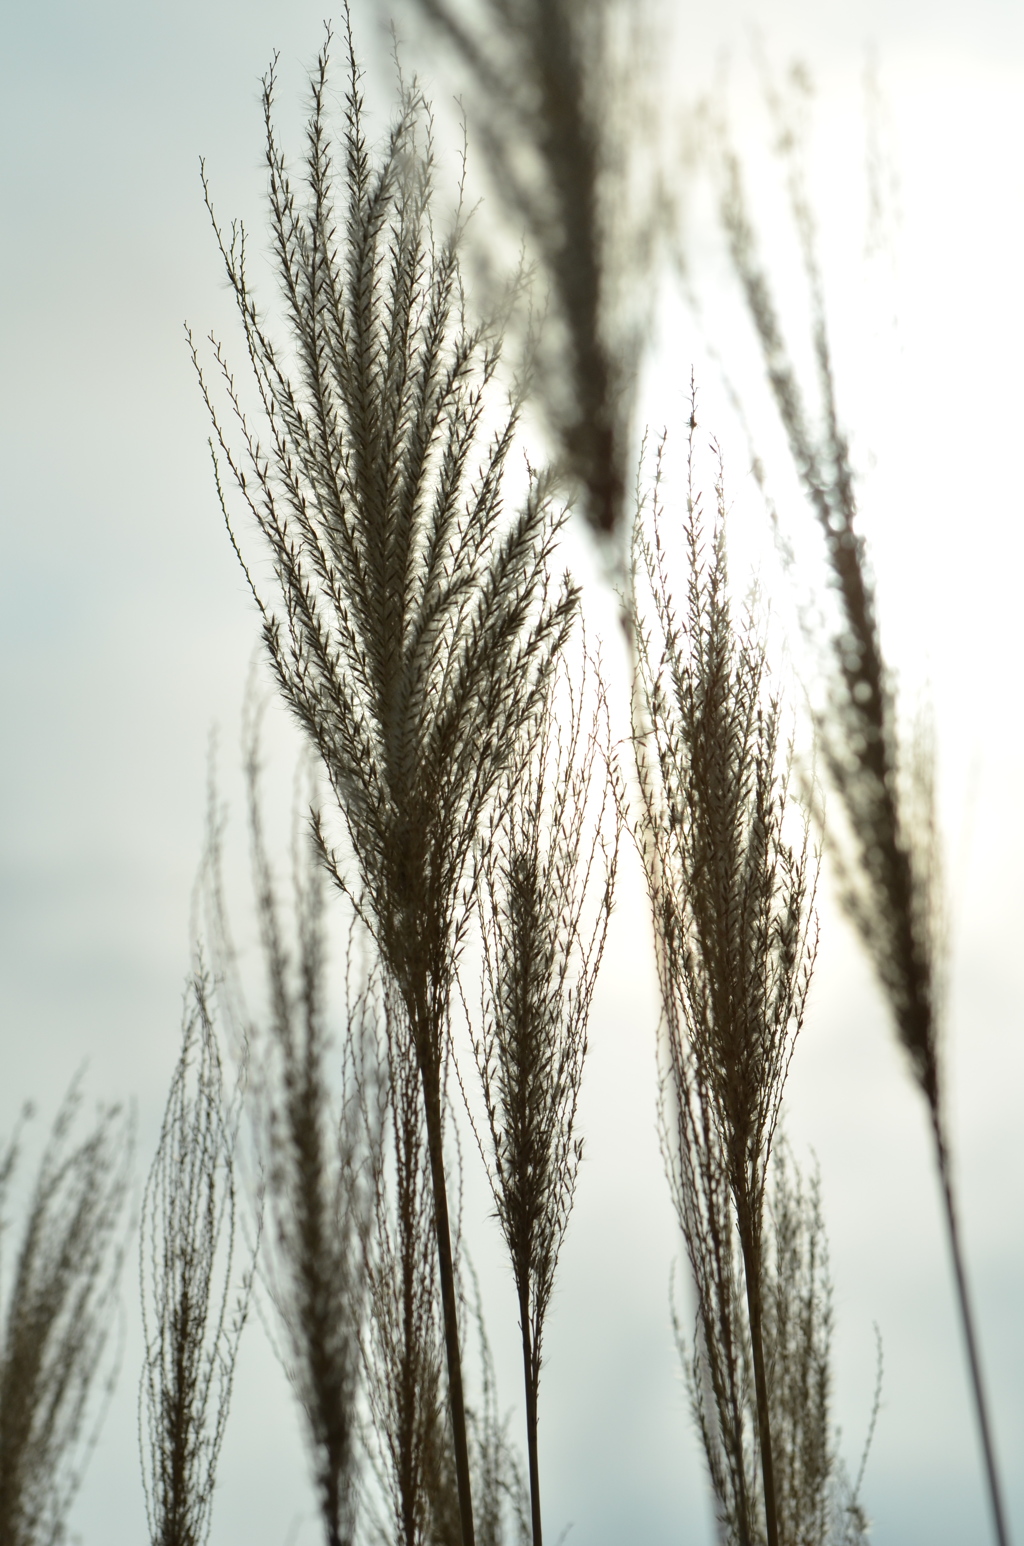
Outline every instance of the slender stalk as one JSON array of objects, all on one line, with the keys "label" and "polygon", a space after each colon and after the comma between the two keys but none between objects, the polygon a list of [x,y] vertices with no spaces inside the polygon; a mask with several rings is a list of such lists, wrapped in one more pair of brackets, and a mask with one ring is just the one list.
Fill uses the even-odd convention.
[{"label": "slender stalk", "polygon": [[762,1297],[762,1266],[760,1245],[755,1233],[749,1208],[741,1205],[739,1211],[739,1231],[744,1268],[749,1327],[754,1374],[767,1541],[768,1546],[778,1546],[779,1533],[768,1392],[764,1352],[764,1321]]},{"label": "slender stalk", "polygon": [[539,1481],[538,1429],[538,1405],[539,1371],[536,1364],[530,1326],[529,1299],[528,1294],[520,1293],[519,1298],[524,1373],[532,1538],[533,1546],[542,1546],[542,1523]]},{"label": "slender stalk", "polygon": [[433,1187],[436,1235],[449,1389],[448,1393],[463,1545],[474,1546],[475,1541],[470,1464],[458,1321],[458,1309],[442,1143],[441,1105],[437,1080],[424,1068],[423,1083],[428,1149]]},{"label": "slender stalk", "polygon": [[1001,1486],[996,1460],[987,1400],[963,1253],[949,1155],[940,1114],[935,1105],[930,1111],[937,1167],[943,1199],[947,1235],[957,1292],[957,1298],[967,1357],[973,1397],[996,1539],[1000,1546],[1010,1546]]}]

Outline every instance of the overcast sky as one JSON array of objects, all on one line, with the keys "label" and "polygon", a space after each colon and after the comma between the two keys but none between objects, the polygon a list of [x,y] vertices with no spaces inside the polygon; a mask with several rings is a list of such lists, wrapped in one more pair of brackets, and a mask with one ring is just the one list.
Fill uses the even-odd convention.
[{"label": "overcast sky", "polygon": [[[279,48],[283,122],[295,126],[303,76],[322,39],[322,0],[82,0],[6,7],[0,56],[0,274],[0,1051],[0,1132],[31,1097],[44,1123],[83,1062],[89,1096],[138,1102],[142,1173],[173,1064],[189,950],[189,898],[202,843],[208,736],[218,725],[226,789],[235,797],[239,712],[257,632],[252,607],[220,522],[182,322],[232,337],[227,300],[199,190],[198,157],[205,154],[220,212],[260,221],[259,77]],[[889,643],[910,684],[930,682],[937,718],[952,922],[949,1052],[955,1144],[984,1348],[1016,1537],[1024,1540],[1024,1043],[1020,978],[1024,825],[1020,630],[1024,516],[1020,459],[1024,345],[1024,9],[1005,0],[692,6],[662,3],[680,28],[672,90],[681,108],[732,59],[736,131],[756,163],[758,120],[742,91],[753,19],[773,61],[801,52],[819,85],[812,159],[845,412],[852,429]],[[883,1403],[863,1496],[881,1546],[956,1546],[985,1539],[987,1524],[923,1120],[865,966],[826,896],[817,987],[790,1081],[789,1128],[799,1154],[819,1156],[836,1294],[836,1417],[855,1468],[872,1400],[875,1322],[886,1347]],[[711,1542],[710,1514],[670,1330],[667,1281],[677,1247],[654,1132],[654,999],[639,885],[626,879],[598,996],[584,1118],[590,1148],[552,1317],[542,1420],[548,1530],[586,1546]],[[290,1398],[257,1324],[244,1347],[212,1541],[307,1546],[318,1538]],[[134,1546],[145,1533],[134,1429],[138,1351],[132,1258],[124,1285],[126,1348],[118,1393],[74,1517],[91,1546]],[[642,400],[657,422],[678,417],[691,361],[705,374],[708,424],[727,445],[739,513],[753,508],[741,443],[696,324],[667,302]],[[865,265],[863,68],[869,46],[879,61],[891,215],[883,257]],[[518,1396],[511,1303],[478,1187],[467,1195],[508,1405]],[[745,345],[697,193],[691,211],[697,282],[724,337]],[[357,15],[374,96],[387,92],[387,46],[368,3]],[[275,728],[283,785],[292,746]]]}]

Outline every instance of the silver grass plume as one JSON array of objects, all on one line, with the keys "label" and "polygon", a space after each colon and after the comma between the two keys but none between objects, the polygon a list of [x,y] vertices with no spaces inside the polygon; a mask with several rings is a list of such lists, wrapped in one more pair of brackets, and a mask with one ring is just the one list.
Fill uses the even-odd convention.
[{"label": "silver grass plume", "polygon": [[498,1218],[510,1260],[519,1306],[525,1384],[533,1546],[542,1542],[538,1448],[538,1401],[544,1324],[573,1201],[582,1148],[575,1117],[586,1054],[589,1013],[612,907],[618,854],[619,822],[604,683],[583,652],[583,668],[572,681],[567,657],[552,678],[542,711],[529,726],[520,754],[504,776],[478,862],[478,892],[483,954],[482,1016],[472,1038],[486,1112],[484,1155]]},{"label": "silver grass plume", "polygon": [[831,1413],[833,1307],[828,1252],[817,1171],[805,1182],[785,1140],[775,1144],[768,1193],[767,1246],[764,1262],[765,1341],[770,1377],[770,1398],[780,1537],[789,1546],[859,1546],[867,1539],[868,1522],[859,1500],[881,1398],[881,1348],[872,1410],[856,1478],[851,1486],[838,1453]]},{"label": "silver grass plume", "polygon": [[[833,1482],[836,1462],[830,1412],[831,1394],[832,1290],[817,1174],[806,1188],[785,1143],[777,1143],[773,1154],[763,1270],[766,1357],[771,1374],[769,1395],[780,1541],[789,1546],[822,1546],[833,1539]],[[843,1530],[855,1515],[844,1509],[837,1522]]]},{"label": "silver grass plume", "polygon": [[640,508],[633,538],[640,714],[634,724],[641,803],[637,842],[647,870],[664,1022],[666,1156],[672,1189],[698,1292],[704,1340],[736,1495],[738,1540],[745,1546],[757,1540],[758,1516],[743,1458],[741,1355],[734,1287],[738,1267],[732,1257],[734,1233],[742,1265],[756,1407],[764,1525],[768,1546],[780,1543],[764,1331],[763,1233],[767,1170],[789,1063],[804,1012],[815,948],[813,899],[816,871],[809,852],[806,827],[794,846],[787,837],[787,759],[780,741],[780,707],[767,678],[765,648],[753,613],[734,624],[727,580],[724,489],[719,461],[715,518],[708,533],[694,481],[695,401],[691,409],[685,514],[679,524],[687,568],[683,611],[673,601],[663,529],[661,451],[648,513]]},{"label": "silver grass plume", "polygon": [[[422,1091],[433,1190],[453,1437],[464,1546],[473,1545],[470,1471],[442,1137],[441,1070],[456,957],[468,910],[468,865],[485,810],[523,727],[535,712],[577,601],[568,581],[551,597],[546,579],[557,527],[545,478],[535,476],[517,513],[503,510],[503,474],[516,429],[515,405],[485,444],[497,346],[465,321],[458,258],[459,222],[442,238],[435,233],[429,117],[416,88],[406,87],[384,151],[375,159],[366,142],[358,67],[348,31],[348,93],[337,147],[326,123],[329,37],[314,73],[303,187],[295,187],[274,132],[272,70],[264,91],[271,234],[290,353],[279,350],[249,288],[244,230],[216,231],[243,328],[262,413],[260,430],[251,423],[219,345],[214,347],[235,429],[233,442],[199,371],[214,423],[218,485],[236,545],[221,469],[225,467],[273,559],[275,600],[249,577],[263,621],[264,641],[282,693],[318,755],[339,809],[359,879],[355,900],[408,1018]],[[344,890],[349,888],[319,817],[314,824],[322,858]]]}]

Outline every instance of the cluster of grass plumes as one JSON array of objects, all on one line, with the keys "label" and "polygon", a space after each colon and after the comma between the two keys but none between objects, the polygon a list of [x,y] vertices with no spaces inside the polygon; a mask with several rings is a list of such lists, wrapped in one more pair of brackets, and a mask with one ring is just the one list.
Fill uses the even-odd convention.
[{"label": "cluster of grass plumes", "polygon": [[586,1052],[589,1014],[612,907],[618,854],[619,822],[604,683],[585,657],[578,681],[571,681],[567,664],[553,677],[547,699],[501,783],[479,860],[479,907],[483,948],[482,1013],[472,1039],[486,1113],[485,1162],[517,1293],[523,1353],[533,1544],[542,1546],[538,1443],[538,1401],[544,1324],[575,1193],[582,1148],[575,1120]]},{"label": "cluster of grass plumes", "polygon": [[140,1281],[145,1350],[139,1396],[142,1469],[151,1546],[203,1546],[209,1535],[217,1468],[228,1416],[237,1353],[249,1306],[255,1261],[235,1280],[237,1204],[234,1156],[240,1102],[225,1102],[208,975],[200,962],[189,986],[181,1050],[174,1073],[156,1152],[145,1189],[141,1216]]},{"label": "cluster of grass plumes", "polygon": [[[759,341],[771,390],[799,479],[822,532],[832,582],[839,606],[839,623],[829,643],[828,703],[815,724],[820,755],[843,812],[845,833],[831,822],[828,829],[842,899],[872,961],[915,1081],[927,1103],[993,1520],[999,1546],[1007,1546],[1008,1536],[961,1241],[949,1149],[940,1054],[941,984],[943,965],[942,902],[934,803],[934,762],[926,736],[910,742],[900,726],[894,680],[883,653],[873,582],[858,521],[856,485],[848,441],[840,421],[822,277],[817,255],[813,214],[801,170],[799,125],[785,96],[772,92],[770,99],[787,168],[790,204],[808,285],[810,334],[816,373],[817,414],[812,410],[790,354],[748,206],[740,161],[722,132],[720,212],[733,263]],[[795,94],[807,91],[807,75],[797,67],[792,77]]]},{"label": "cluster of grass plumes", "polygon": [[[604,100],[618,5],[601,0],[414,0],[468,69],[479,96],[475,124],[510,212],[523,224],[551,296],[531,367],[560,467],[540,475],[524,461],[519,504],[509,497],[521,399],[499,403],[499,336],[472,321],[460,271],[461,205],[446,225],[438,218],[430,112],[415,83],[406,85],[382,149],[371,148],[350,31],[339,121],[330,116],[329,38],[315,70],[302,169],[292,173],[274,127],[274,70],[263,84],[270,227],[278,306],[262,309],[250,284],[245,230],[213,225],[241,323],[253,409],[215,339],[212,369],[192,350],[212,422],[217,486],[232,542],[254,593],[272,674],[315,762],[309,831],[295,841],[293,912],[281,904],[261,826],[256,739],[249,766],[257,919],[268,984],[262,1020],[244,1014],[220,899],[216,836],[207,873],[222,995],[242,1053],[258,1154],[257,1217],[269,1215],[262,1260],[283,1363],[299,1405],[325,1546],[542,1546],[538,1404],[549,1317],[584,1154],[578,1119],[592,1003],[609,927],[627,793],[613,759],[605,685],[569,648],[579,596],[557,575],[556,480],[566,473],[623,586],[638,793],[632,824],[651,902],[661,1003],[661,1130],[669,1183],[696,1294],[692,1337],[679,1338],[720,1531],[727,1546],[862,1546],[868,1527],[831,1429],[832,1291],[817,1182],[804,1183],[779,1137],[782,1100],[815,961],[817,855],[790,794],[792,753],[756,598],[738,607],[729,586],[721,461],[707,518],[696,490],[694,398],[681,518],[671,533],[662,456],[628,542],[624,512],[634,340],[620,312],[621,228],[610,192],[627,158],[619,100]],[[819,413],[812,413],[789,355],[746,205],[739,161],[722,141],[722,219],[794,461],[823,533],[837,601],[817,743],[846,828],[835,845],[848,909],[867,945],[931,1116],[998,1533],[1006,1541],[957,1230],[939,1061],[939,895],[929,757],[908,758],[881,640],[836,395],[810,209],[795,170],[789,186],[809,284]],[[216,1472],[256,1265],[236,1266],[235,1142],[243,1095],[225,1101],[209,978],[198,968],[142,1215],[143,1362],[139,1430],[152,1546],[199,1546],[209,1536]],[[0,1342],[0,1546],[56,1544],[87,1446],[88,1400],[104,1348],[124,1181],[124,1131],[109,1113],[83,1145],[70,1144],[73,1098],[57,1120],[16,1256]],[[460,997],[483,1095],[467,1097],[519,1306],[528,1468],[518,1465],[499,1407],[477,1284],[461,1236],[462,1178],[452,995]],[[338,892],[350,932],[340,1033],[332,1036],[329,899]],[[463,1333],[476,1325],[480,1387],[463,1391]],[[15,1145],[0,1160],[0,1204],[13,1175]]]},{"label": "cluster of grass plumes", "polygon": [[[117,1108],[101,1112],[91,1133],[78,1142],[71,1135],[81,1101],[74,1086],[60,1109],[44,1151],[7,1276],[0,1343],[0,1539],[4,1546],[49,1546],[64,1539],[66,1517],[96,1430],[89,1401],[106,1349],[122,1255],[118,1238],[132,1148],[131,1130]],[[17,1165],[20,1140],[16,1134],[0,1158],[0,1231],[6,1233],[8,1196]]]},{"label": "cluster of grass plumes", "polygon": [[625,114],[624,95],[613,68],[621,9],[611,0],[486,0],[474,21],[447,0],[415,0],[468,70],[474,108],[472,122],[509,215],[526,229],[550,292],[543,303],[551,306],[543,339],[537,340],[536,382],[566,468],[583,492],[583,511],[594,533],[609,539],[624,527],[631,405],[638,340],[624,320],[613,212],[626,191],[619,160],[625,136],[613,133],[613,121]]},{"label": "cluster of grass plumes", "polygon": [[[218,466],[225,465],[274,562],[276,600],[253,588],[263,619],[265,644],[282,693],[317,753],[332,790],[359,878],[351,893],[374,941],[382,973],[407,1017],[423,1098],[443,1306],[448,1386],[464,1542],[473,1542],[468,1449],[442,1136],[442,1067],[456,957],[469,906],[464,884],[476,834],[497,782],[537,705],[577,603],[569,583],[549,594],[548,568],[557,527],[546,480],[533,476],[518,512],[504,512],[504,472],[517,421],[514,404],[486,442],[497,347],[465,322],[458,259],[459,223],[440,239],[433,228],[429,116],[415,87],[406,88],[384,152],[374,160],[366,143],[357,66],[349,35],[348,87],[337,146],[326,120],[327,47],[313,76],[304,186],[293,185],[274,132],[272,73],[264,90],[271,231],[291,351],[286,361],[258,310],[247,279],[244,231],[217,235],[237,302],[262,411],[261,429],[252,427],[219,347],[216,351],[236,431],[234,443],[202,382],[214,419]],[[343,890],[351,890],[319,819],[321,855]]]},{"label": "cluster of grass plumes", "polygon": [[[673,598],[662,496],[661,451],[648,514],[641,505],[633,541],[641,718],[634,724],[641,802],[637,839],[645,863],[654,924],[665,1033],[665,1136],[671,1184],[698,1291],[702,1338],[732,1473],[740,1541],[755,1540],[755,1502],[749,1495],[743,1451],[740,1347],[749,1335],[757,1414],[763,1516],[768,1546],[781,1541],[764,1330],[764,1199],[769,1160],[794,1041],[802,1022],[815,948],[813,897],[816,872],[804,824],[792,843],[787,835],[787,757],[780,740],[780,706],[768,687],[765,648],[753,609],[736,625],[728,585],[725,537],[725,499],[720,466],[716,483],[716,516],[707,531],[694,481],[695,399],[691,398],[687,491],[680,533],[686,568],[686,601],[680,613]],[[745,1291],[746,1331],[738,1330],[732,1238],[738,1241]]]},{"label": "cluster of grass plumes", "polygon": [[[266,1276],[286,1331],[286,1362],[304,1413],[327,1546],[345,1546],[368,1533],[403,1546],[494,1546],[515,1536],[542,1546],[537,1409],[545,1326],[583,1154],[577,1119],[591,1003],[608,927],[626,795],[613,769],[604,686],[567,663],[577,590],[552,578],[561,515],[551,508],[552,479],[527,468],[522,504],[505,505],[519,404],[495,412],[499,339],[467,321],[459,264],[460,214],[438,235],[429,112],[415,84],[406,87],[382,151],[370,151],[351,35],[339,131],[328,122],[328,42],[313,73],[304,170],[293,178],[274,130],[273,71],[263,88],[271,236],[282,310],[263,313],[248,282],[245,231],[215,227],[257,388],[254,419],[215,339],[219,387],[196,364],[213,423],[217,484],[232,540],[253,590],[276,683],[319,763],[310,851],[297,845],[295,946],[287,944],[259,821],[255,752],[250,768],[259,924],[270,984],[268,1028],[254,1033],[258,1125],[273,1223]],[[740,1546],[821,1546],[834,1524],[835,1458],[828,1428],[830,1318],[817,1203],[780,1172],[774,1214],[765,1214],[772,1141],[814,957],[814,864],[805,823],[787,813],[788,757],[754,608],[736,625],[726,577],[723,486],[708,550],[693,482],[694,423],[691,415],[689,499],[680,542],[688,594],[677,616],[662,538],[660,470],[650,518],[637,517],[626,617],[635,666],[633,739],[642,796],[635,835],[647,867],[665,1017],[665,1154],[699,1299],[694,1399],[723,1526]],[[531,230],[550,278],[566,351],[565,380],[547,373],[549,420],[597,533],[621,528],[626,352],[612,348],[601,179],[608,172],[596,93],[607,8],[493,4],[494,36],[470,33],[441,0],[423,3],[494,96],[490,146],[500,182]],[[455,985],[465,1004],[484,1096],[478,1135],[518,1298],[526,1404],[528,1495],[499,1420],[485,1338],[480,1405],[464,1393],[458,1213],[450,1208],[458,1127],[448,1103]],[[345,1024],[333,1095],[327,1017],[325,902],[329,876],[354,919]],[[273,579],[262,587],[238,510],[270,556]],[[468,984],[472,925],[479,924],[480,1009]],[[494,72],[515,58],[524,66],[515,80]]]}]

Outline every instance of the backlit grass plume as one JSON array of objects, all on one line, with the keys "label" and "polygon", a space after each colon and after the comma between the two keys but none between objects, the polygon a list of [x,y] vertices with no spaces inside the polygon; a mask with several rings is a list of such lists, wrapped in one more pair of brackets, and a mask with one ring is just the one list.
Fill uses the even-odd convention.
[{"label": "backlit grass plume", "polygon": [[624,522],[630,410],[637,349],[621,315],[613,206],[620,206],[626,184],[615,177],[624,141],[611,130],[623,108],[623,94],[611,68],[615,7],[609,0],[485,0],[475,21],[448,0],[415,0],[469,70],[473,132],[483,146],[500,194],[514,220],[525,227],[548,284],[557,345],[541,339],[536,382],[569,472],[583,490],[583,511],[593,530],[606,539],[621,532]]},{"label": "backlit grass plume", "polygon": [[[366,137],[357,65],[349,36],[348,86],[337,140],[327,124],[328,48],[314,71],[304,174],[295,184],[273,127],[273,72],[264,89],[271,240],[281,296],[280,346],[249,288],[244,231],[217,232],[257,389],[259,421],[251,421],[219,347],[215,350],[234,427],[224,424],[203,381],[214,422],[218,479],[228,514],[225,468],[272,561],[274,581],[262,585],[247,566],[263,622],[264,640],[280,689],[319,757],[342,819],[356,874],[350,888],[407,1018],[420,1081],[432,1184],[455,1459],[464,1545],[473,1541],[471,1489],[442,1134],[442,1066],[456,956],[467,913],[468,864],[484,812],[524,726],[535,712],[576,602],[571,586],[550,597],[545,578],[557,526],[544,479],[534,476],[517,511],[504,509],[503,476],[517,425],[514,406],[492,430],[489,389],[498,349],[464,320],[456,223],[444,237],[435,229],[429,116],[415,88],[406,88],[383,152],[372,156]],[[316,823],[322,856],[343,888],[350,889],[323,825]],[[240,552],[245,537],[228,516]]]},{"label": "backlit grass plume", "polygon": [[498,1218],[509,1255],[518,1300],[524,1369],[533,1544],[542,1546],[538,1444],[538,1401],[544,1324],[574,1196],[583,1143],[576,1129],[576,1112],[586,1053],[589,1012],[610,918],[617,862],[618,826],[606,833],[609,810],[617,817],[604,685],[585,671],[570,682],[567,667],[553,678],[543,711],[531,725],[521,753],[502,780],[481,858],[479,892],[484,964],[482,1019],[473,1041],[486,1110],[485,1157]]},{"label": "backlit grass plume", "polygon": [[774,1150],[768,1195],[767,1246],[764,1262],[765,1339],[770,1378],[770,1397],[780,1539],[792,1546],[861,1546],[868,1538],[868,1521],[859,1499],[881,1400],[882,1368],[880,1339],[874,1401],[857,1474],[851,1484],[837,1450],[839,1434],[832,1426],[832,1286],[818,1175],[803,1178],[784,1139]]},{"label": "backlit grass plume", "polygon": [[[733,1288],[741,1264],[756,1406],[764,1528],[768,1546],[781,1542],[768,1369],[765,1352],[764,1213],[768,1165],[790,1058],[803,1016],[816,943],[812,907],[816,870],[799,820],[795,844],[787,835],[787,756],[780,739],[780,706],[771,693],[763,641],[752,612],[735,624],[727,578],[724,489],[719,464],[714,521],[705,523],[694,481],[695,409],[691,410],[686,508],[679,522],[686,588],[681,611],[672,596],[660,457],[649,512],[640,509],[634,539],[640,708],[634,728],[641,796],[638,844],[647,869],[664,1021],[666,1151],[674,1198],[694,1274],[716,1404],[724,1415],[724,1445],[735,1494],[737,1536],[743,1546],[757,1539],[761,1512],[751,1495],[743,1448],[742,1341]],[[731,1258],[734,1231],[740,1262]]]}]

